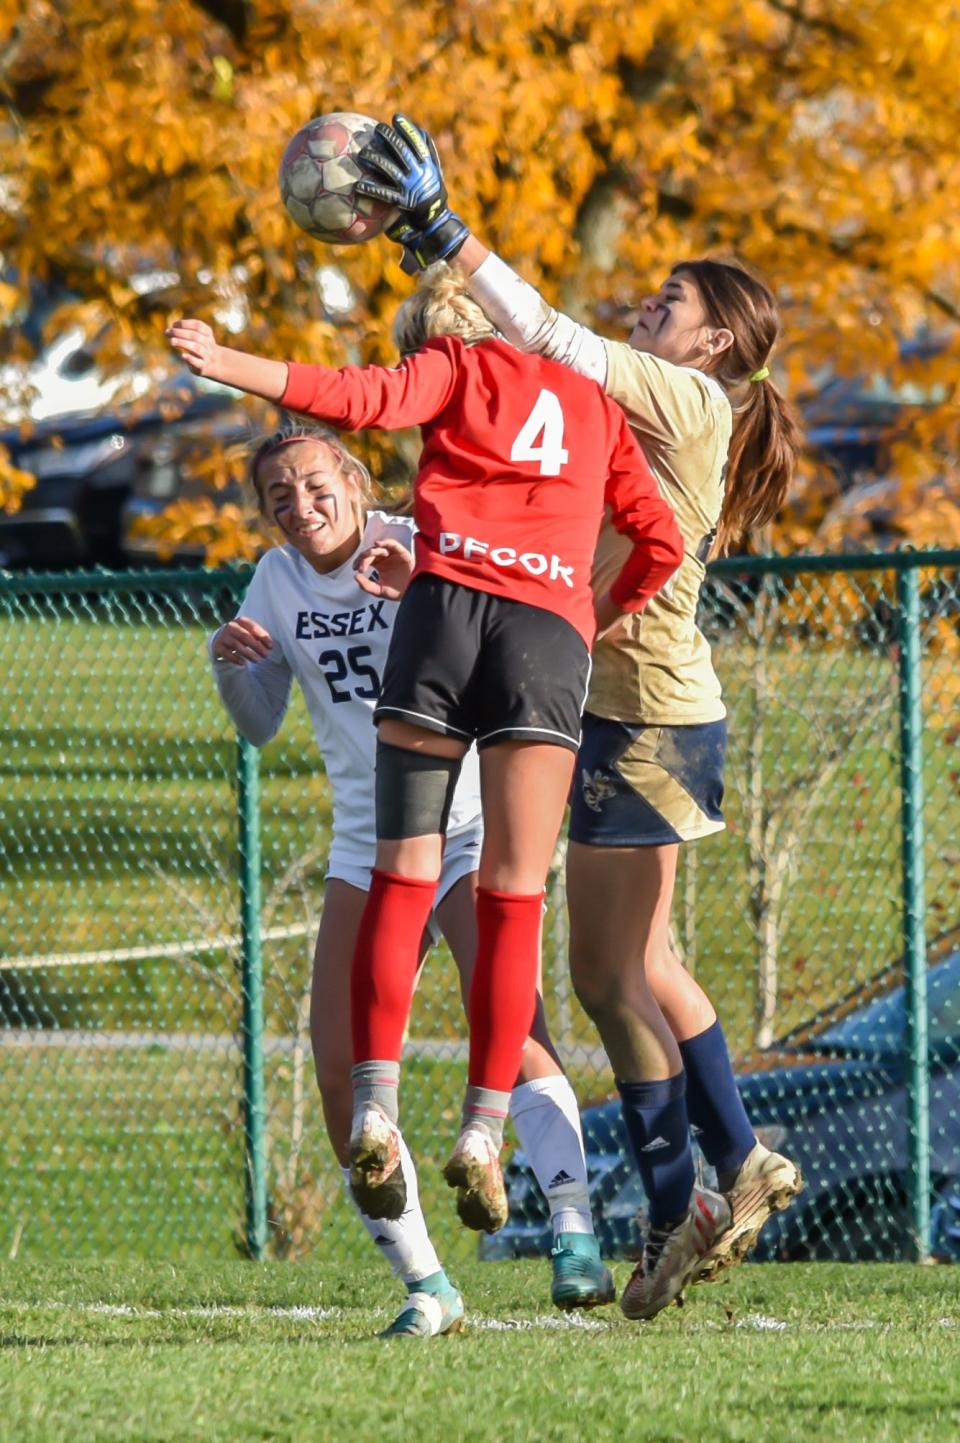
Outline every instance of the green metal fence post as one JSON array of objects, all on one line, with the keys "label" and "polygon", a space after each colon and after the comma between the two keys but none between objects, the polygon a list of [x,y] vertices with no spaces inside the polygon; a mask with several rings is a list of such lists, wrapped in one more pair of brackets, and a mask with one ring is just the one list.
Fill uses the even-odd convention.
[{"label": "green metal fence post", "polygon": [[259,1261],[265,1257],[267,1236],[267,1201],[263,1032],[263,989],[261,941],[259,767],[259,753],[253,745],[240,738],[238,745],[237,777],[241,920],[243,1069],[247,1245],[252,1258]]},{"label": "green metal fence post", "polygon": [[914,1239],[919,1261],[926,1261],[930,1252],[930,1169],[927,968],[925,929],[925,903],[924,822],[919,569],[916,565],[897,571],[897,594],[899,613],[899,667],[903,930],[906,994],[906,1095],[910,1170],[909,1183]]}]

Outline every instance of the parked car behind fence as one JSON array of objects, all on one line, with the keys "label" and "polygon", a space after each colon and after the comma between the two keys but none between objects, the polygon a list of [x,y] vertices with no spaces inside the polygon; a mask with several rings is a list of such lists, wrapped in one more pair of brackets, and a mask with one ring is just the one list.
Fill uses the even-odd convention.
[{"label": "parked car behind fence", "polygon": [[[907,1010],[905,986],[893,984],[903,973],[898,965],[825,1018],[816,1018],[752,1060],[755,1065],[736,1080],[759,1140],[791,1157],[802,1169],[806,1188],[798,1200],[766,1224],[753,1257],[757,1260],[894,1260],[911,1256],[912,1244],[908,1190],[909,1148],[905,1087]],[[960,948],[955,948],[929,972],[930,1117],[933,1251],[940,1259],[960,1262]],[[630,1154],[617,1100],[586,1109],[582,1118],[595,1223],[602,1248],[610,1257],[638,1257],[641,1250],[645,1196]],[[489,1260],[547,1254],[553,1244],[548,1214],[525,1154],[517,1150],[505,1170],[510,1217],[502,1231],[480,1242],[480,1256]],[[716,1181],[706,1168],[708,1184]]]},{"label": "parked car behind fence", "polygon": [[[146,410],[142,405],[119,412],[92,416],[67,416],[41,422],[27,432],[15,427],[0,433],[0,441],[16,466],[36,476],[38,482],[24,496],[19,511],[0,514],[0,568],[50,570],[151,563],[157,559],[156,546],[137,538],[131,527],[135,516],[156,513],[188,487],[186,458],[195,452],[248,441],[252,433],[250,416],[226,390],[211,391],[177,381],[177,395],[161,394]],[[204,560],[202,548],[178,552],[177,561],[196,564]],[[237,493],[228,489],[218,494],[222,499],[237,500]]]}]

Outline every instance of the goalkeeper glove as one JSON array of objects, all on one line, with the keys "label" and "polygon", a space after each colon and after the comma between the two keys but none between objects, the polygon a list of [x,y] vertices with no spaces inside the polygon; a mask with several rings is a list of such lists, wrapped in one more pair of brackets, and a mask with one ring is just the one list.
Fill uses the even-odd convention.
[{"label": "goalkeeper glove", "polygon": [[402,113],[393,116],[393,125],[381,123],[375,127],[376,142],[360,151],[359,160],[366,173],[355,185],[356,193],[382,202],[399,210],[399,216],[386,230],[386,235],[404,247],[403,267],[409,274],[424,269],[434,261],[454,258],[470,232],[463,221],[450,210],[438,155],[432,137]]}]

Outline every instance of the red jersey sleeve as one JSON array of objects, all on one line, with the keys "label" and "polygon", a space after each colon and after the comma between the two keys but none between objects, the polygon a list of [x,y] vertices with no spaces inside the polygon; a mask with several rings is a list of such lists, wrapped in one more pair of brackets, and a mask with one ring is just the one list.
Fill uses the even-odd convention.
[{"label": "red jersey sleeve", "polygon": [[605,495],[614,527],[633,542],[633,550],[610,589],[611,600],[625,612],[639,611],[680,566],[684,555],[683,541],[672,510],[661,494],[640,448],[619,408],[615,408],[618,413]]},{"label": "red jersey sleeve", "polygon": [[354,430],[371,427],[389,430],[424,424],[435,418],[447,405],[455,392],[459,369],[457,348],[446,338],[427,343],[422,349],[405,358],[396,368],[347,366],[341,369],[293,362],[288,363],[288,380],[280,405],[290,410],[322,418],[339,429]]}]

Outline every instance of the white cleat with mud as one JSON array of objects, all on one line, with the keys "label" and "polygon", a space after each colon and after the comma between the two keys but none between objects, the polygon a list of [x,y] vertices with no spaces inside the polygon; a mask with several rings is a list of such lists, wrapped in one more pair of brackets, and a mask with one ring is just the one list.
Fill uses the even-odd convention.
[{"label": "white cleat with mud", "polygon": [[453,1154],[442,1171],[448,1186],[457,1188],[457,1212],[465,1226],[476,1231],[492,1233],[503,1227],[508,1218],[508,1205],[498,1151],[485,1129],[467,1127],[459,1135]]},{"label": "white cleat with mud", "polygon": [[397,1221],[405,1211],[407,1200],[406,1182],[401,1164],[398,1128],[378,1106],[367,1106],[354,1113],[349,1149],[351,1192],[360,1210],[370,1218]]},{"label": "white cleat with mud", "polygon": [[733,1185],[723,1194],[730,1206],[732,1217],[731,1226],[707,1253],[694,1281],[713,1281],[727,1268],[741,1262],[755,1245],[762,1227],[773,1213],[784,1210],[803,1189],[801,1170],[790,1159],[769,1150],[758,1141],[737,1172]]}]

